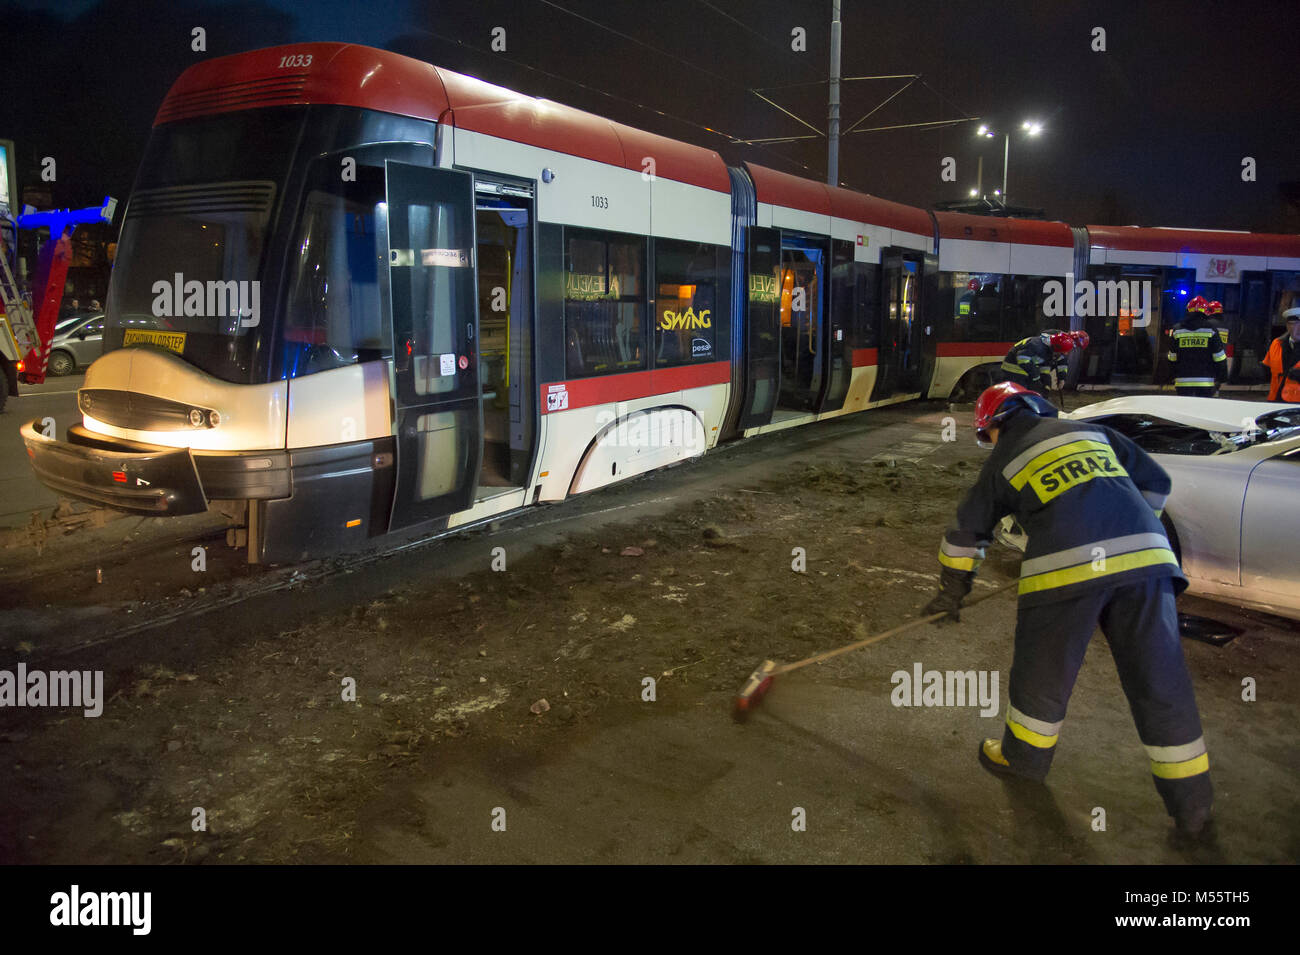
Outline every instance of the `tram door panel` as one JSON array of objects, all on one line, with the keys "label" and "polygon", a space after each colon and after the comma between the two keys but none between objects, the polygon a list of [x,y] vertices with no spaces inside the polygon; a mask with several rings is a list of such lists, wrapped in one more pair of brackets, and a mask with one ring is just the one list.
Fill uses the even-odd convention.
[{"label": "tram door panel", "polygon": [[778,409],[799,412],[815,412],[820,402],[826,374],[827,352],[826,318],[824,311],[829,264],[824,241],[785,234],[782,239],[780,301],[781,378]]},{"label": "tram door panel", "polygon": [[1269,273],[1261,271],[1243,271],[1241,286],[1241,308],[1235,320],[1225,314],[1230,334],[1228,344],[1232,346],[1233,355],[1227,360],[1230,383],[1270,381],[1270,372],[1261,364],[1275,335],[1271,323],[1269,284]]},{"label": "tram door panel", "polygon": [[744,356],[744,400],[737,426],[742,429],[767,425],[771,420],[780,388],[780,303],[780,232],[775,229],[752,226],[748,228],[746,242],[746,280]]},{"label": "tram door panel", "polygon": [[853,242],[845,240],[833,240],[832,248],[831,287],[827,352],[828,370],[825,395],[818,409],[820,414],[842,409],[848,390],[852,373],[852,334],[857,292]]},{"label": "tram door panel", "polygon": [[935,374],[942,304],[939,292],[939,269],[938,256],[928,252],[921,258],[922,272],[918,288],[919,298],[917,313],[920,317],[914,324],[913,335],[917,356],[917,371],[914,391],[921,391],[923,397],[927,396]]},{"label": "tram door panel", "polygon": [[415,166],[387,161],[388,277],[394,352],[397,477],[390,530],[444,517],[468,507],[474,499],[482,445],[478,342],[478,296],[475,277],[475,207],[472,175],[459,171]]},{"label": "tram door panel", "polygon": [[921,290],[922,258],[919,254],[891,252],[882,255],[881,324],[878,355],[879,367],[872,400],[883,400],[896,395],[918,393],[922,387],[922,372],[925,344],[925,330],[919,303]]},{"label": "tram door panel", "polygon": [[480,386],[483,412],[483,455],[478,481],[481,496],[492,488],[523,487],[532,459],[535,420],[532,350],[532,287],[531,198],[484,193],[498,189],[479,180],[476,214]]}]

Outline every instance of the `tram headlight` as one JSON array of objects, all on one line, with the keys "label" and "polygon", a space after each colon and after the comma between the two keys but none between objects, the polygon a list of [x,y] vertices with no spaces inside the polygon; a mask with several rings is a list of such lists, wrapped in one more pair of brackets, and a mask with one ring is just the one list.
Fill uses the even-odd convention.
[{"label": "tram headlight", "polygon": [[205,416],[202,410],[193,407],[189,412],[189,420],[192,426],[196,428],[200,428],[205,426]]},{"label": "tram headlight", "polygon": [[214,410],[208,411],[208,423],[210,427],[215,428],[221,423],[221,417],[218,411]]}]

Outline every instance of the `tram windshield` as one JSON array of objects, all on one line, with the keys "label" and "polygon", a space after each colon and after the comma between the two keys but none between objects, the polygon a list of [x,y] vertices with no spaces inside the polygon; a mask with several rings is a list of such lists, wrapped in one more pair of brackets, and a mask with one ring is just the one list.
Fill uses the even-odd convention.
[{"label": "tram windshield", "polygon": [[166,348],[212,376],[235,383],[253,383],[263,330],[270,328],[273,288],[263,288],[268,238],[304,115],[301,107],[235,113],[165,125],[154,130],[126,212],[106,308],[105,351],[126,346]]}]

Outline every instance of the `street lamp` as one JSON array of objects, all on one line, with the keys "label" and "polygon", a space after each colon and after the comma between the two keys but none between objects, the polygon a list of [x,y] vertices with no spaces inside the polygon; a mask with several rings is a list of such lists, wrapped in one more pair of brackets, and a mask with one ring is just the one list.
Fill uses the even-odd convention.
[{"label": "street lamp", "polygon": [[[1003,201],[1006,201],[1007,191],[1007,176],[1009,161],[1009,147],[1010,135],[1006,133],[1004,148],[1004,172],[1002,192]],[[1038,121],[1025,120],[1022,124],[1021,128],[1029,137],[1035,137],[1041,133],[1043,129],[1043,124]]]},{"label": "street lamp", "polygon": [[[1002,189],[999,194],[995,189],[995,195],[1000,195],[1005,200],[1007,194],[1010,133],[1005,133],[1004,138],[1004,171]],[[1038,121],[1027,120],[1022,123],[1021,128],[1029,137],[1035,137],[1043,131],[1044,124]],[[995,133],[985,125],[981,125],[977,131],[977,136],[988,138],[993,138]]]},{"label": "street lamp", "polygon": [[[983,158],[981,154],[978,158],[977,188],[970,193],[971,197],[975,197],[979,195],[983,195],[982,188],[982,164]],[[987,125],[981,124],[977,130],[976,135],[983,138],[993,138],[994,134]]]}]

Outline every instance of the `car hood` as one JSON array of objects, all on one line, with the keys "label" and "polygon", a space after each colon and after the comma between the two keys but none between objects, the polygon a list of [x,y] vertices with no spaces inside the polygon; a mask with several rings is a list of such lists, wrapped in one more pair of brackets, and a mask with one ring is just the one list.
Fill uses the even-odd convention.
[{"label": "car hood", "polygon": [[1111,399],[1093,404],[1061,416],[1076,420],[1084,420],[1115,415],[1148,415],[1191,427],[1220,432],[1237,432],[1249,430],[1258,417],[1282,409],[1296,407],[1290,404],[1167,395],[1140,395]]}]

